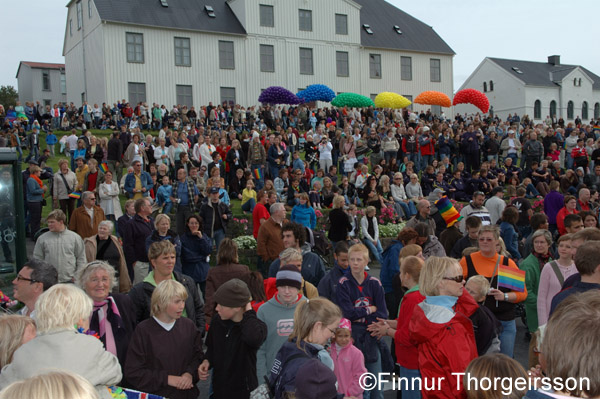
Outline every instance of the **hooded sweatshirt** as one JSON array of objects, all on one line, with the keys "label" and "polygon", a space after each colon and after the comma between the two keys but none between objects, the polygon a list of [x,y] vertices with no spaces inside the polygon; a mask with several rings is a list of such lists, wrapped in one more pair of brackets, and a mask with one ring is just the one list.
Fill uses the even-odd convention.
[{"label": "hooded sweatshirt", "polygon": [[297,306],[300,302],[308,300],[300,293],[298,299],[293,305],[285,305],[278,300],[276,295],[260,307],[257,313],[257,317],[267,325],[267,338],[260,347],[257,353],[257,375],[259,384],[264,383],[264,376],[269,376],[271,367],[279,350],[284,343],[288,340],[288,336],[292,333],[294,325],[294,313]]},{"label": "hooded sweatshirt", "polygon": [[363,398],[363,390],[359,383],[360,376],[367,372],[364,363],[364,357],[361,351],[350,342],[346,347],[340,347],[336,344],[332,345],[330,350],[330,354],[334,364],[334,372],[336,376],[338,384],[338,392],[348,396],[359,398]]}]

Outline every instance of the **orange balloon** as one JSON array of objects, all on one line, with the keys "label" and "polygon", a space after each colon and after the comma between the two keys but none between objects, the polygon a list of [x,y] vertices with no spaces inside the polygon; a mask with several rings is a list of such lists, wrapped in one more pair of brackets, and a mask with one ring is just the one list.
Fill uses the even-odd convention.
[{"label": "orange balloon", "polygon": [[415,98],[414,103],[422,104],[427,105],[438,105],[442,107],[451,107],[452,104],[450,98],[445,94],[441,92],[435,91],[424,91]]}]

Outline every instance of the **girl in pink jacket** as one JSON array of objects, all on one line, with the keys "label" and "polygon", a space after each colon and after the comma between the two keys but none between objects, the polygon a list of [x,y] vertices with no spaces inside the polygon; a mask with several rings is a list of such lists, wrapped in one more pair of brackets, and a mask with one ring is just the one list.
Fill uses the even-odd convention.
[{"label": "girl in pink jacket", "polygon": [[363,398],[363,390],[359,384],[359,377],[363,374],[367,372],[364,361],[364,357],[361,351],[353,345],[351,334],[351,323],[347,318],[342,318],[339,326],[336,330],[334,343],[329,350],[334,363],[334,372],[336,376],[338,384],[338,393],[341,393],[348,397]]}]

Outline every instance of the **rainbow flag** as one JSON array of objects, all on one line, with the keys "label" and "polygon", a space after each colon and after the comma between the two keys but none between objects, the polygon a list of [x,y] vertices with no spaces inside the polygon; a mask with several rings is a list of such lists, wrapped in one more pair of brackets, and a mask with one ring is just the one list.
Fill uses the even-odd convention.
[{"label": "rainbow flag", "polygon": [[463,218],[454,207],[451,201],[445,196],[444,196],[435,203],[435,204],[438,209],[440,214],[446,223],[448,228],[452,226]]},{"label": "rainbow flag", "polygon": [[81,197],[81,193],[79,192],[73,192],[69,194],[69,198],[80,199]]},{"label": "rainbow flag", "polygon": [[253,170],[253,174],[256,179],[262,179],[262,173],[260,168],[257,168]]},{"label": "rainbow flag", "polygon": [[524,292],[525,288],[525,278],[526,272],[521,270],[512,268],[505,266],[499,266],[498,275],[498,287],[502,287],[510,289],[514,291]]},{"label": "rainbow flag", "polygon": [[105,173],[109,170],[108,167],[107,163],[102,163],[99,167],[100,170],[104,173]]}]

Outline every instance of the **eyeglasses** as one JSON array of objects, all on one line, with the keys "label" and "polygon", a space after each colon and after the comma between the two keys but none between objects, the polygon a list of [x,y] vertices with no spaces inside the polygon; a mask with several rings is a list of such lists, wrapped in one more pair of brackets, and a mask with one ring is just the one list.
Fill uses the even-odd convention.
[{"label": "eyeglasses", "polygon": [[333,330],[328,327],[325,327],[333,334],[335,334],[335,330]]},{"label": "eyeglasses", "polygon": [[453,281],[457,283],[462,283],[464,279],[465,278],[461,275],[453,277],[443,277],[444,280],[448,280]]},{"label": "eyeglasses", "polygon": [[478,241],[481,242],[491,242],[495,240],[492,238],[479,238]]},{"label": "eyeglasses", "polygon": [[31,283],[37,283],[38,281],[33,279],[24,277],[20,275],[17,275],[16,278],[17,281],[27,281]]}]

